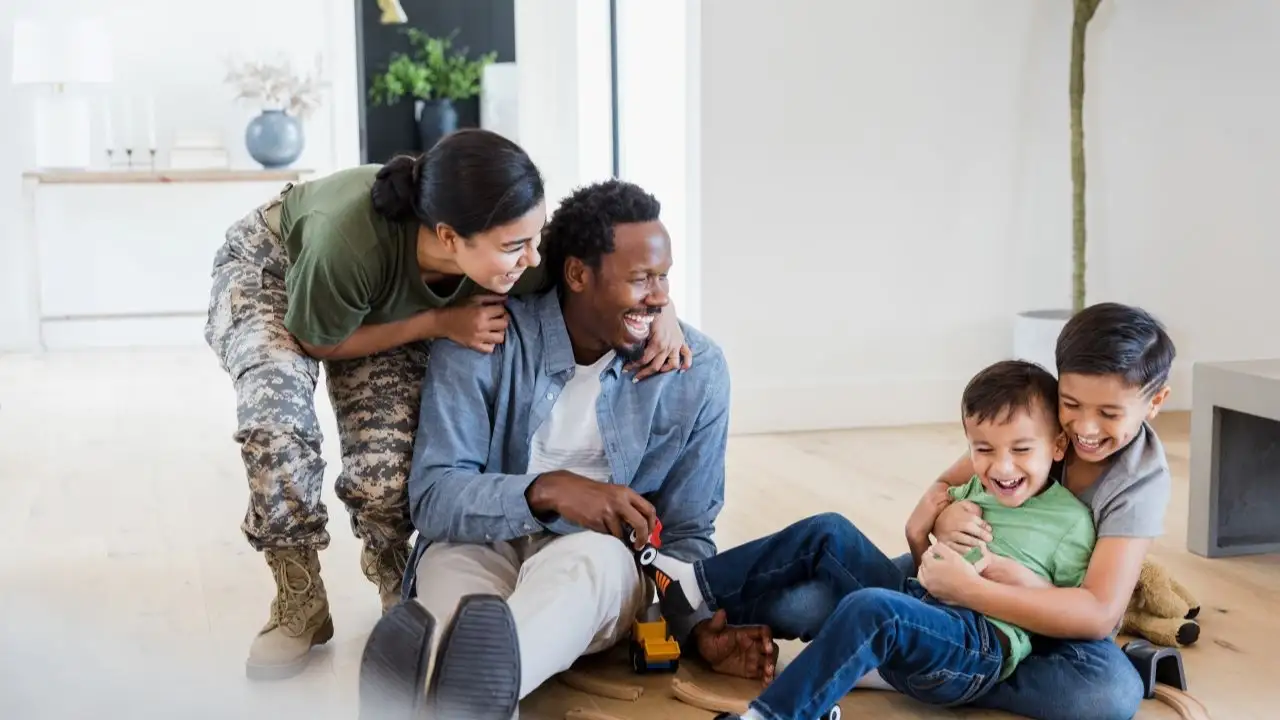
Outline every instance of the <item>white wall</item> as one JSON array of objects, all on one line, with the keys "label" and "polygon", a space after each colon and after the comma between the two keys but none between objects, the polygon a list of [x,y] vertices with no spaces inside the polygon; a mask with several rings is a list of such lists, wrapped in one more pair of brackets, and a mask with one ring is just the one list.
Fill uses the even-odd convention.
[{"label": "white wall", "polygon": [[[697,170],[700,160],[697,149],[699,85],[696,73],[700,0],[617,0],[617,34],[619,105],[620,175],[656,194],[663,206],[663,218],[673,237],[672,295],[682,319],[699,323],[698,230]],[[612,79],[610,75],[609,3],[605,0],[516,0],[516,49],[520,96],[519,139],[546,177],[550,210],[576,187],[612,177]]]},{"label": "white wall", "polygon": [[[6,346],[4,338],[20,329],[25,305],[19,301],[33,279],[25,276],[25,263],[16,262],[22,227],[21,173],[33,164],[32,88],[10,85],[13,20],[31,15],[59,17],[84,12],[104,19],[114,40],[114,84],[109,88],[93,90],[98,99],[111,95],[119,109],[130,95],[138,101],[135,117],[136,141],[146,141],[141,119],[143,97],[154,96],[161,168],[165,164],[172,133],[177,128],[205,128],[222,133],[235,167],[257,167],[244,149],[243,130],[257,109],[234,101],[235,91],[223,83],[226,56],[269,59],[281,54],[292,59],[297,67],[309,69],[317,54],[322,57],[332,83],[326,103],[306,124],[307,145],[295,166],[324,172],[359,161],[355,74],[354,0],[224,0],[213,3],[196,0],[133,0],[114,4],[91,0],[9,0],[0,4],[0,104],[5,132],[0,134],[0,349]],[[131,224],[146,220],[135,216],[106,217],[99,222],[101,245],[109,246],[127,234]],[[188,237],[220,236],[226,227],[174,227],[175,244]],[[93,150],[98,159],[104,150],[100,130],[95,128]],[[124,136],[118,116],[115,128]]]},{"label": "white wall", "polygon": [[681,318],[697,326],[701,324],[700,275],[698,173],[700,166],[699,140],[701,91],[698,80],[700,17],[702,0],[617,0],[617,51],[619,102],[619,176],[654,193],[662,205],[662,219],[672,237],[673,266],[669,278],[671,296]]},{"label": "white wall", "polygon": [[1274,73],[1280,62],[1280,4],[1266,0],[1218,0],[1210,4],[1189,0],[1127,0],[1110,9],[1095,39],[1091,129],[1095,159],[1090,169],[1093,246],[1091,273],[1095,298],[1144,304],[1168,323],[1182,359],[1176,388],[1181,408],[1190,402],[1190,362],[1198,360],[1226,360],[1280,357],[1280,319],[1274,284],[1280,265],[1280,207],[1273,201],[1280,184],[1280,89]]},{"label": "white wall", "polygon": [[[1012,318],[1016,311],[1069,304],[1070,204],[1067,92],[1071,3],[1012,0],[921,0],[790,3],[779,0],[703,0],[701,24],[701,325],[725,346],[734,375],[735,432],[954,421],[962,385],[975,370],[1010,353]],[[1273,76],[1280,59],[1280,6],[1267,0],[1126,0],[1105,3],[1090,33],[1086,130],[1090,165],[1090,302],[1111,299],[1145,305],[1167,323],[1180,349],[1172,406],[1188,408],[1191,361],[1280,355],[1270,278],[1280,265],[1272,196],[1280,178],[1280,96]]]},{"label": "white wall", "polygon": [[515,0],[515,38],[519,92],[519,142],[543,173],[550,213],[558,206],[560,200],[576,187],[612,176],[612,118],[610,62],[609,10],[607,0]]}]

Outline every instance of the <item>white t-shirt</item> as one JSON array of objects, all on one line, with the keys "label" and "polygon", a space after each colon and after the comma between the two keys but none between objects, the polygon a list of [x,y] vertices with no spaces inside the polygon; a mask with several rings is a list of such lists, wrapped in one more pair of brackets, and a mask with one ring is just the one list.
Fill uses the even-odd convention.
[{"label": "white t-shirt", "polygon": [[528,473],[535,474],[557,470],[567,470],[597,481],[607,483],[611,482],[611,471],[599,428],[596,408],[601,388],[600,374],[613,360],[615,353],[611,350],[591,366],[578,365],[573,376],[566,384],[548,416],[534,434],[531,443]]}]

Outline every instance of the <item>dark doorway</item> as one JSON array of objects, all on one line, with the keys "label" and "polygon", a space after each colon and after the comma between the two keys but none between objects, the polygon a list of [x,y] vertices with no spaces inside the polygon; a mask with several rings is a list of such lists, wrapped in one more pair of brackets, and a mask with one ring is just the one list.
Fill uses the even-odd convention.
[{"label": "dark doorway", "polygon": [[[367,163],[381,163],[398,153],[420,153],[412,100],[405,99],[393,106],[374,106],[369,100],[369,89],[373,77],[384,70],[394,52],[407,52],[411,49],[403,29],[413,27],[435,36],[447,36],[455,31],[454,50],[465,50],[470,58],[489,52],[497,52],[497,62],[515,62],[514,0],[399,0],[407,16],[407,24],[383,25],[380,20],[382,13],[376,0],[357,0],[356,18],[361,160]],[[479,126],[479,98],[457,102],[460,128]]]}]

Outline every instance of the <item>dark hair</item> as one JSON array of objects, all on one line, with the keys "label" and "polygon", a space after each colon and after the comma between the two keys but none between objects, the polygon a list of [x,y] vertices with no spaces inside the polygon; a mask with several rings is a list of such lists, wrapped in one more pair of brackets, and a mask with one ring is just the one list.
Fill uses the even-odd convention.
[{"label": "dark hair", "polygon": [[1058,424],[1058,384],[1053,375],[1038,364],[1020,360],[1007,360],[998,362],[983,369],[969,381],[962,394],[962,417],[981,423],[991,421],[1000,421],[1016,411],[1024,411],[1031,413],[1038,409],[1049,417],[1054,424]]},{"label": "dark hair", "polygon": [[543,179],[538,169],[523,149],[505,137],[487,130],[468,128],[448,134],[423,155],[417,157],[402,155],[389,160],[378,172],[370,192],[374,211],[393,221],[417,220],[433,228],[439,223],[447,224],[464,238],[516,220],[527,213],[544,199]]},{"label": "dark hair", "polygon": [[1066,373],[1119,376],[1128,387],[1141,389],[1144,395],[1150,396],[1167,383],[1176,352],[1174,344],[1161,323],[1143,309],[1117,303],[1099,303],[1086,308],[1068,320],[1057,341],[1055,357],[1059,375]]},{"label": "dark hair", "polygon": [[592,268],[599,268],[601,257],[614,251],[614,226],[618,224],[655,221],[659,218],[661,206],[658,200],[637,185],[615,179],[611,179],[577,189],[561,203],[543,230],[542,247],[552,281],[558,285],[562,280],[566,260],[570,257],[577,257]]}]

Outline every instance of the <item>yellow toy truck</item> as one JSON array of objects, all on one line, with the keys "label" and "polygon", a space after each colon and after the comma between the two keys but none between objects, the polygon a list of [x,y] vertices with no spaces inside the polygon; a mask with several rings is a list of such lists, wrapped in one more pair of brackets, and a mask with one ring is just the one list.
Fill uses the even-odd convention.
[{"label": "yellow toy truck", "polygon": [[661,615],[656,602],[647,608],[642,618],[637,618],[633,623],[630,644],[630,654],[633,671],[642,674],[653,672],[675,672],[679,667],[680,649],[679,644],[669,635],[666,621]]}]

